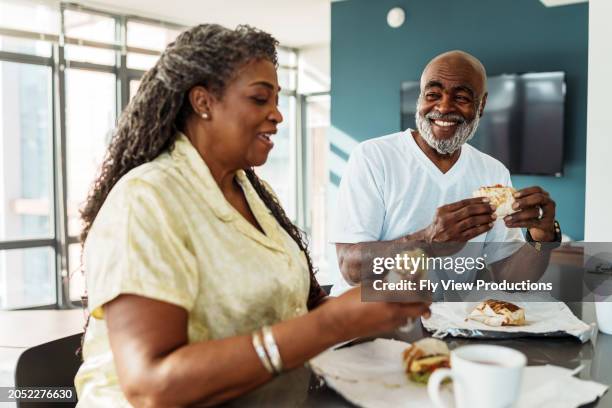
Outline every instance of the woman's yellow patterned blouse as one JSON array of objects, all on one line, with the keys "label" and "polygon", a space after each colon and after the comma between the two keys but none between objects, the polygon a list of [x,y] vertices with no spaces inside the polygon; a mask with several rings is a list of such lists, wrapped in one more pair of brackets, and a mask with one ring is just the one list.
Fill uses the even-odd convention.
[{"label": "woman's yellow patterned blouse", "polygon": [[84,361],[75,379],[80,407],[116,407],[129,406],[120,389],[109,344],[102,306],[121,294],[134,294],[180,306],[188,311],[188,333],[190,342],[204,341],[249,333],[260,327],[307,313],[306,303],[309,290],[309,274],[305,257],[296,244],[277,222],[255,191],[242,170],[236,175],[252,211],[265,233],[261,232],[247,221],[227,202],[205,163],[185,135],[179,134],[173,150],[129,172],[113,188],[97,216],[89,233],[84,250],[84,260],[91,318],[84,342]]}]

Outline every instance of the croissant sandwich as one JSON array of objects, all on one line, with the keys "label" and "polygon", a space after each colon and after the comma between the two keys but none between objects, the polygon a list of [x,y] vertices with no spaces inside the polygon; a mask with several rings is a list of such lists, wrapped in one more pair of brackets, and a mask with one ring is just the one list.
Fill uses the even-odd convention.
[{"label": "croissant sandwich", "polygon": [[525,324],[525,314],[524,309],[517,306],[509,302],[490,299],[482,302],[469,314],[468,318],[474,320],[481,322],[487,325],[496,327],[503,326],[519,326]]},{"label": "croissant sandwich", "polygon": [[403,352],[403,360],[406,374],[410,380],[419,383],[426,384],[432,372],[439,368],[443,367],[450,368],[450,355],[448,347],[444,341],[432,338],[426,338],[415,342]]},{"label": "croissant sandwich", "polygon": [[511,187],[507,187],[497,184],[497,185],[486,187],[481,187],[473,193],[473,197],[485,197],[489,198],[491,204],[496,206],[496,210],[495,213],[499,219],[515,212],[512,208],[512,206],[515,200],[513,194],[517,191]]}]

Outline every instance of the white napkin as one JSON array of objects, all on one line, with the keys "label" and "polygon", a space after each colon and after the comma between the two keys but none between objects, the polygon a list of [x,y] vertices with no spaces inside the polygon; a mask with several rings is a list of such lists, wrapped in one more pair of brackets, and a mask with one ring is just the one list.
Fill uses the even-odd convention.
[{"label": "white napkin", "polygon": [[[337,350],[328,350],[310,361],[310,365],[315,372],[325,378],[327,384],[352,403],[366,408],[389,407],[433,407],[428,395],[426,386],[410,382],[405,376],[402,361],[402,352],[410,345],[404,342],[384,339],[377,340]],[[605,392],[608,387],[595,382],[580,380],[572,376],[572,370],[554,366],[534,366],[525,368],[520,398],[516,407],[521,408],[574,408],[594,400]],[[452,400],[452,387],[443,387],[443,398],[450,404]]]},{"label": "white napkin", "polygon": [[[422,319],[423,326],[430,332],[434,333],[434,337],[442,338],[449,334],[456,336],[469,337],[503,337],[503,333],[519,333],[544,334],[556,332],[564,332],[578,338],[583,342],[589,341],[593,334],[596,327],[588,325],[576,317],[563,302],[526,302],[514,301],[515,304],[525,309],[526,324],[522,326],[505,326],[495,327],[467,318],[470,312],[477,306],[479,302],[439,302],[431,305],[432,316],[428,319]],[[484,336],[476,336],[477,332]]]},{"label": "white napkin", "polygon": [[573,376],[572,370],[552,365],[536,366],[526,367],[524,372],[521,393],[516,407],[521,408],[574,408],[593,401],[598,397],[602,396],[607,390],[608,386],[593,381],[581,380]]}]

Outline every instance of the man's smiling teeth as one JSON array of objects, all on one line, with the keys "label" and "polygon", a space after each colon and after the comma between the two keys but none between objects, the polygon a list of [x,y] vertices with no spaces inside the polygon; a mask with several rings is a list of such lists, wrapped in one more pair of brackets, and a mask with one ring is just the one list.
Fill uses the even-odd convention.
[{"label": "man's smiling teeth", "polygon": [[458,123],[454,122],[449,122],[438,120],[434,120],[434,123],[439,126],[443,127],[447,127],[456,125]]},{"label": "man's smiling teeth", "polygon": [[258,135],[260,136],[260,137],[268,141],[271,141],[270,136],[271,138],[271,134],[267,133],[262,133]]}]

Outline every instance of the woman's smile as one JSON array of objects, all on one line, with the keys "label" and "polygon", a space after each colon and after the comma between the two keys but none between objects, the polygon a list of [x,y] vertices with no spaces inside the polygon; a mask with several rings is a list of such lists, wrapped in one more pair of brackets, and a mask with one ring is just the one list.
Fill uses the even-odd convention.
[{"label": "woman's smile", "polygon": [[271,139],[272,135],[276,134],[276,130],[272,130],[274,131],[266,132],[261,132],[257,134],[257,139],[263,143],[267,148],[272,149],[274,145],[274,143]]}]

